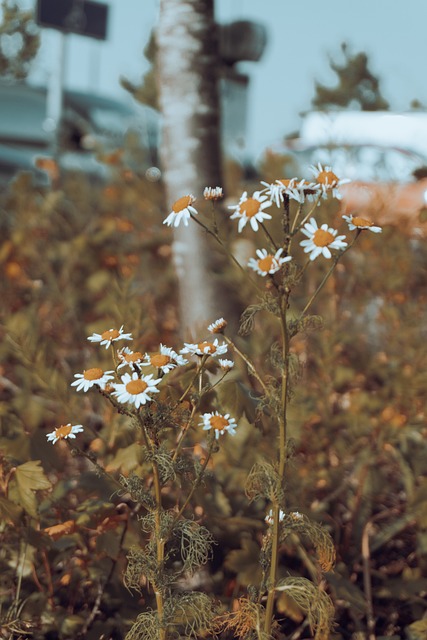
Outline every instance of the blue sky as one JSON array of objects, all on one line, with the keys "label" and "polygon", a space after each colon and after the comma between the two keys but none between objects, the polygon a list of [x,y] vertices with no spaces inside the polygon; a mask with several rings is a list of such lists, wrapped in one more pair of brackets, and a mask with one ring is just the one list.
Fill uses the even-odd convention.
[{"label": "blue sky", "polygon": [[[365,50],[369,55],[372,71],[380,76],[382,91],[393,109],[401,111],[409,107],[410,101],[416,98],[427,104],[427,76],[425,65],[427,58],[427,2],[423,0],[358,0],[354,2],[339,0],[261,0],[216,0],[216,16],[221,23],[243,18],[261,22],[267,27],[269,41],[262,60],[257,63],[244,63],[241,68],[251,76],[247,147],[251,153],[256,154],[298,127],[300,112],[309,109],[316,79],[329,84],[335,76],[329,71],[328,56],[339,55],[341,41],[349,42],[353,51]],[[136,83],[147,68],[142,52],[158,16],[159,0],[103,0],[110,5],[110,21],[108,42],[100,42],[77,36],[69,36],[66,69],[66,83],[68,87],[89,90],[128,99],[118,82],[122,74]],[[45,82],[50,72],[53,55],[57,48],[58,33],[45,29],[42,48],[34,68],[34,80]],[[23,6],[33,6],[33,0],[20,0]]]}]

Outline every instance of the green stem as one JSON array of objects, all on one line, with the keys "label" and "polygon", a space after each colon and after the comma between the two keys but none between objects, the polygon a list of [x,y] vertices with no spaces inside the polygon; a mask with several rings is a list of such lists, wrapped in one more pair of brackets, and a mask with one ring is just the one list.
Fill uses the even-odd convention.
[{"label": "green stem", "polygon": [[[256,282],[250,276],[247,271],[239,262],[236,258],[228,249],[218,234],[207,226],[199,219],[192,214],[191,213],[191,218],[200,226],[210,235],[216,240],[221,247],[225,253],[243,273],[245,277],[260,294],[263,294],[263,292]],[[275,246],[274,242],[272,246]]]},{"label": "green stem", "polygon": [[264,391],[265,395],[268,395],[268,391],[267,387],[262,379],[257,372],[254,365],[246,355],[237,347],[233,341],[226,336],[224,336],[224,340],[232,347],[232,351],[236,352],[242,359],[245,363],[248,369],[249,374],[256,378],[259,383]]},{"label": "green stem", "polygon": [[[281,303],[282,359],[281,411],[279,419],[279,454],[278,469],[279,495],[280,495],[284,480],[287,454],[287,411],[289,376],[289,337],[287,325],[287,314],[289,293],[283,296]],[[279,545],[280,505],[277,499],[274,499],[272,506],[272,516],[273,520],[272,531],[272,544],[270,570],[266,608],[265,627],[265,633],[270,636],[273,618],[275,595],[275,589],[277,581],[278,564],[279,556]]]},{"label": "green stem", "polygon": [[312,304],[328,280],[335,268],[337,264],[344,254],[353,246],[361,232],[359,229],[352,242],[343,250],[334,257],[332,265],[313,294],[308,301],[300,315],[299,321],[301,320]]},{"label": "green stem", "polygon": [[[161,494],[161,485],[159,472],[157,464],[153,458],[151,462],[153,474],[153,481],[156,507],[155,512],[155,535],[157,551],[157,561],[160,573],[164,562],[164,555],[165,545],[167,540],[162,537],[161,515],[163,510]],[[159,640],[166,640],[167,636],[167,629],[163,626],[164,600],[163,592],[158,585],[153,584],[156,602],[158,618],[160,623],[159,632]],[[146,430],[141,416],[139,414],[137,417],[142,432],[145,445],[150,452],[154,454],[155,447]]]},{"label": "green stem", "polygon": [[215,441],[215,435],[211,435],[211,440],[209,444],[209,448],[205,459],[196,478],[190,491],[185,501],[177,514],[175,518],[175,522],[180,518],[191,499],[195,491],[200,484],[211,456],[214,447]]}]

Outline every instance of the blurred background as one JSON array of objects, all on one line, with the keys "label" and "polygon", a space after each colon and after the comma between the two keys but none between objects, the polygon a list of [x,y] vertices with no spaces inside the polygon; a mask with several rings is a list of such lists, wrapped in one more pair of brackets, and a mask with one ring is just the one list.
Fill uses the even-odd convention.
[{"label": "blurred background", "polygon": [[[195,86],[181,82],[173,64],[168,81],[157,82],[152,62],[167,47],[164,38],[157,50],[152,31],[167,32],[156,0],[54,0],[1,3],[0,36],[0,407],[0,637],[63,640],[75,637],[122,640],[141,609],[154,603],[148,589],[137,599],[122,586],[127,552],[144,540],[134,503],[122,504],[109,483],[96,476],[89,461],[71,456],[67,448],[46,447],[46,434],[59,424],[84,423],[81,447],[115,477],[151,473],[137,456],[137,434],[95,394],[83,398],[69,389],[75,373],[84,370],[94,355],[86,336],[124,323],[142,352],[157,351],[159,343],[181,348],[184,316],[188,309],[174,259],[179,231],[162,225],[174,201],[186,193],[195,193],[200,214],[210,216],[211,202],[203,203],[203,187],[223,185],[227,204],[236,204],[242,192],[260,189],[260,181],[311,175],[308,165],[329,162],[339,177],[353,179],[341,188],[343,199],[325,201],[318,218],[338,227],[345,212],[365,216],[384,227],[382,234],[362,233],[354,249],[342,258],[313,312],[324,317],[324,330],[300,334],[291,343],[298,372],[290,417],[293,457],[290,467],[288,504],[328,527],[337,550],[337,567],[326,579],[337,610],[333,640],[359,640],[369,637],[415,640],[426,639],[427,548],[426,305],[427,82],[425,78],[427,5],[424,0],[303,3],[267,0],[217,0],[213,4],[220,52],[211,79],[219,77],[220,133],[184,148],[187,134],[179,107]],[[249,503],[242,486],[259,454],[276,455],[270,424],[256,417],[253,400],[261,391],[238,363],[220,403],[243,423],[239,438],[221,448],[208,483],[195,497],[199,515],[218,541],[211,564],[195,576],[193,586],[214,595],[227,611],[256,579],[267,503]],[[238,317],[255,298],[248,282],[204,236],[187,245],[192,270],[203,275],[187,297],[202,300],[203,324],[196,308],[187,320],[195,335],[225,312],[218,306],[228,300],[229,333],[237,335]],[[253,335],[235,339],[267,377],[278,378],[270,352],[272,341],[279,338],[275,321],[263,313]],[[226,208],[218,204],[218,223],[228,250],[248,261],[260,240],[247,227],[237,238]],[[311,638],[303,612],[281,595],[276,612],[283,638]],[[18,493],[12,476],[20,465],[40,462],[53,489]],[[287,542],[281,549],[281,573],[313,577],[311,556],[298,544]],[[317,261],[292,302],[300,311],[329,266]],[[176,38],[170,61],[191,54],[187,38]],[[205,166],[220,146],[220,166]],[[203,443],[196,432],[191,443],[203,454]],[[211,263],[189,254],[196,245]],[[280,219],[272,220],[273,236],[280,233]],[[99,366],[110,368],[102,349]],[[218,293],[203,299],[211,283]],[[93,19],[84,11],[89,7],[100,13]],[[196,128],[201,138],[209,127]]]}]

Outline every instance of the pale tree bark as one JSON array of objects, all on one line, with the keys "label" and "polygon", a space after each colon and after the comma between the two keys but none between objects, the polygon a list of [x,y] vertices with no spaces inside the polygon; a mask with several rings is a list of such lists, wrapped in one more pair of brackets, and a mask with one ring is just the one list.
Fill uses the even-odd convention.
[{"label": "pale tree bark", "polygon": [[[196,208],[203,197],[203,191],[206,186],[221,186],[220,121],[217,75],[218,63],[217,31],[215,26],[213,12],[213,0],[161,0],[158,27],[156,32],[157,52],[156,66],[158,82],[159,104],[163,122],[160,155],[169,208],[180,197],[191,194],[197,197]],[[222,315],[219,296],[215,292],[214,283],[210,275],[209,254],[204,231],[191,220],[188,227],[181,225],[174,232],[174,255],[179,287],[182,334],[186,337],[196,337],[198,329]]]}]

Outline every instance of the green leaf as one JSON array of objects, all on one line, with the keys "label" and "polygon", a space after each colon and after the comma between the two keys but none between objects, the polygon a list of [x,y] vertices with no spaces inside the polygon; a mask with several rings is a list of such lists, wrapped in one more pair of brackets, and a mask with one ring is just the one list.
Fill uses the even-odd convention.
[{"label": "green leaf", "polygon": [[237,580],[241,585],[246,586],[253,584],[259,584],[261,577],[261,568],[259,562],[260,546],[248,535],[242,535],[241,544],[241,549],[232,550],[227,555],[224,564],[225,568],[237,574]]},{"label": "green leaf", "polygon": [[15,473],[18,483],[23,490],[31,489],[32,490],[43,490],[50,489],[52,486],[41,467],[41,463],[40,459],[35,461],[30,461],[18,466]]},{"label": "green leaf", "polygon": [[18,523],[22,513],[22,508],[18,505],[4,497],[0,497],[0,516],[6,520],[11,521],[14,525]]},{"label": "green leaf", "polygon": [[33,517],[37,517],[37,506],[35,494],[34,492],[38,490],[45,490],[51,488],[51,484],[40,465],[40,460],[35,461],[30,461],[18,466],[15,471],[15,475],[9,485],[9,497],[14,502],[22,506],[27,513]]}]

